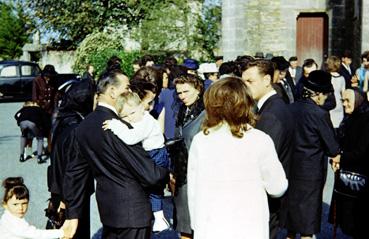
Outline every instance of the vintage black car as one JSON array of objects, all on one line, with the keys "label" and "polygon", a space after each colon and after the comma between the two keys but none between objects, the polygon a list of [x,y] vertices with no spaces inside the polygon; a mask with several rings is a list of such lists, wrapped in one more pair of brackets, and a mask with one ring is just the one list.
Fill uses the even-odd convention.
[{"label": "vintage black car", "polygon": [[[32,85],[33,79],[41,74],[41,70],[37,63],[24,61],[0,61],[0,102],[20,102],[24,101],[31,100],[32,96]],[[79,80],[79,76],[75,74],[58,74],[52,78],[52,83],[56,89],[62,84],[67,81],[72,80]]]}]

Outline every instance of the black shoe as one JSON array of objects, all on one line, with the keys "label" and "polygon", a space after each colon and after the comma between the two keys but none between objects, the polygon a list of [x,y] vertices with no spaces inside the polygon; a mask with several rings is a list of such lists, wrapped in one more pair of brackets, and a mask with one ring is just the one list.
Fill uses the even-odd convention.
[{"label": "black shoe", "polygon": [[27,155],[25,159],[25,161],[33,158],[33,155]]},{"label": "black shoe", "polygon": [[37,159],[38,164],[41,164],[46,163],[47,160],[46,159],[42,159],[42,157],[40,156],[38,156]]},{"label": "black shoe", "polygon": [[24,162],[25,161],[24,156],[25,155],[21,154],[19,160],[20,162]]}]

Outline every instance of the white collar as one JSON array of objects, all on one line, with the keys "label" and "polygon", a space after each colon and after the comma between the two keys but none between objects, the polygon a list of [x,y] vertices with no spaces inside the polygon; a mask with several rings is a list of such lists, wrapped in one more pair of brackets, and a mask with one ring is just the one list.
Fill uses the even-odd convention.
[{"label": "white collar", "polygon": [[117,110],[112,106],[106,103],[102,102],[98,102],[99,107],[100,106],[105,107],[111,110],[117,115],[118,115]]},{"label": "white collar", "polygon": [[261,109],[263,105],[266,101],[268,99],[272,96],[276,94],[276,92],[274,89],[272,90],[267,93],[262,97],[261,98],[257,103],[257,106],[259,110]]}]

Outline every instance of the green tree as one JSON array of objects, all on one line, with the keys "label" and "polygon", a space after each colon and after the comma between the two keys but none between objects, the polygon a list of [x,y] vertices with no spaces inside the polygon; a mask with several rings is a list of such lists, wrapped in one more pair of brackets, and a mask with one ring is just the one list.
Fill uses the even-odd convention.
[{"label": "green tree", "polygon": [[28,40],[30,35],[31,25],[25,21],[24,12],[19,7],[8,4],[4,2],[0,2],[0,12],[1,10],[0,19],[0,58],[7,59],[14,59],[18,57],[22,54],[22,48]]},{"label": "green tree", "polygon": [[201,49],[202,53],[203,60],[211,60],[215,58],[214,52],[219,46],[219,42],[221,34],[221,5],[208,5],[203,8],[202,13],[197,22],[197,26],[198,30],[197,34],[193,35],[193,41],[196,45],[197,48]]},{"label": "green tree", "polygon": [[96,31],[101,31],[108,26],[125,25],[129,27],[136,26],[155,2],[154,0],[95,0],[91,1],[81,0],[18,0],[25,2],[25,6],[30,9],[29,14],[37,17],[43,29],[51,29],[55,32],[59,33],[61,38],[72,41],[75,45],[79,43],[89,34]]}]

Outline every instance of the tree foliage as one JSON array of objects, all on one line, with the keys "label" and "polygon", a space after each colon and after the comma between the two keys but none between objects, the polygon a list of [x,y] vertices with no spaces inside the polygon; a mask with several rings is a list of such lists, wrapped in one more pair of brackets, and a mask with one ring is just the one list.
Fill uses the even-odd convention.
[{"label": "tree foliage", "polygon": [[110,57],[116,55],[122,59],[122,68],[125,73],[129,76],[133,75],[133,70],[132,65],[133,61],[137,59],[142,55],[137,51],[126,51],[124,48],[124,41],[120,40],[121,36],[120,32],[108,32],[95,32],[87,36],[83,41],[78,48],[76,52],[76,59],[74,65],[73,70],[78,73],[82,73],[84,71],[87,64],[91,64],[95,67],[96,75],[98,75],[106,68],[106,63]]},{"label": "tree foliage", "polygon": [[32,25],[25,21],[24,13],[21,8],[8,4],[4,2],[0,2],[0,12],[1,10],[0,19],[0,58],[7,59],[15,59],[19,57],[22,53],[22,48],[29,38]]},{"label": "tree foliage", "polygon": [[202,14],[199,18],[197,22],[197,26],[198,32],[193,36],[193,40],[196,44],[202,51],[202,57],[207,60],[211,60],[214,59],[215,55],[214,51],[219,47],[219,42],[221,34],[221,7],[218,5],[211,5],[203,7]]},{"label": "tree foliage", "polygon": [[31,9],[30,13],[39,18],[43,28],[46,29],[51,29],[55,32],[60,33],[60,37],[78,44],[89,34],[96,31],[102,31],[106,26],[126,25],[129,27],[136,26],[145,15],[155,1],[153,0],[93,0],[89,1],[81,0],[24,0],[27,7]]}]

